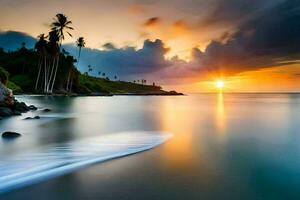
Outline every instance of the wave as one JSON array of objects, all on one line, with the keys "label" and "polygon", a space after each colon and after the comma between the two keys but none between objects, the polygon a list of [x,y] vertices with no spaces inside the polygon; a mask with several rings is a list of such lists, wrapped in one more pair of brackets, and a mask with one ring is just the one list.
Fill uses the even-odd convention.
[{"label": "wave", "polygon": [[172,135],[159,132],[124,132],[90,138],[79,141],[70,142],[61,144],[57,144],[38,149],[28,152],[21,153],[10,157],[1,157],[0,162],[0,193],[4,193],[12,190],[26,186],[69,173],[89,165],[106,161],[112,159],[148,150],[153,148],[167,141]]}]

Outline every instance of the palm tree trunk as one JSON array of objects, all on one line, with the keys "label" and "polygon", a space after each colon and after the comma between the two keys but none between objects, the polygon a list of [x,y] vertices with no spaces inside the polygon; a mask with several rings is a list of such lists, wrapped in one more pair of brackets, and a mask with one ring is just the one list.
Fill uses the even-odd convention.
[{"label": "palm tree trunk", "polygon": [[69,91],[69,87],[70,77],[71,71],[69,70],[67,82],[66,91],[68,92]]},{"label": "palm tree trunk", "polygon": [[45,55],[44,60],[44,93],[46,93],[47,79],[47,58]]},{"label": "palm tree trunk", "polygon": [[[78,59],[77,60],[77,65],[76,69],[78,69],[80,59],[81,53],[81,47],[79,47]],[[73,80],[73,76],[72,76],[69,90],[71,91],[72,90]]]},{"label": "palm tree trunk", "polygon": [[54,55],[52,65],[51,72],[49,76],[49,80],[47,86],[47,92],[49,92],[50,84],[52,79],[55,66],[56,57]]},{"label": "palm tree trunk", "polygon": [[56,79],[58,67],[60,55],[61,49],[62,40],[60,37],[59,42],[59,48],[56,62],[56,66],[53,79],[50,91],[52,94],[54,86]]},{"label": "palm tree trunk", "polygon": [[50,88],[50,93],[54,92],[53,91],[53,89],[55,82],[57,74],[58,67],[59,61],[59,55],[60,57],[59,53],[56,60],[56,65],[54,75],[52,82],[51,89]]},{"label": "palm tree trunk", "polygon": [[42,65],[42,58],[40,58],[38,62],[38,73],[35,87],[35,90],[37,90],[40,77]]},{"label": "palm tree trunk", "polygon": [[71,78],[71,82],[70,87],[69,91],[70,90],[71,93],[72,91],[73,81],[74,79],[73,74],[72,72]]}]

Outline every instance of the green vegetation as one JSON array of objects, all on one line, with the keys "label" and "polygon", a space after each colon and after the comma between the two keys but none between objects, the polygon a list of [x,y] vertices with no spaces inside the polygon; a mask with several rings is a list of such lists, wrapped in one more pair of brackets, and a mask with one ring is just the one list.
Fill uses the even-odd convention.
[{"label": "green vegetation", "polygon": [[[20,49],[13,52],[6,52],[0,48],[0,66],[4,67],[0,69],[0,79],[5,79],[5,83],[9,79],[8,85],[15,93],[19,93],[60,94],[92,94],[96,93],[101,94],[175,94],[174,92],[170,93],[161,90],[161,87],[153,85],[146,85],[146,80],[138,80],[133,83],[121,81],[117,81],[118,77],[114,75],[114,81],[110,81],[108,77],[105,77],[105,73],[98,72],[99,76],[103,75],[103,79],[89,76],[87,71],[84,75],[80,73],[74,63],[80,62],[81,51],[85,46],[85,41],[83,37],[79,37],[76,42],[78,49],[78,53],[77,60],[62,48],[62,44],[66,34],[72,38],[72,34],[69,32],[75,30],[71,27],[72,23],[64,14],[57,14],[50,26],[50,31],[48,35],[44,34],[39,35],[34,49],[27,49],[25,43],[20,44]],[[89,65],[89,73],[93,70]]]},{"label": "green vegetation", "polygon": [[[61,53],[57,76],[54,88],[55,93],[65,94],[69,93],[88,94],[96,93],[105,94],[160,94],[164,93],[160,86],[144,85],[143,86],[142,81],[133,83],[122,81],[118,81],[116,76],[113,81],[103,78],[97,78],[82,74],[76,69],[73,63],[74,58],[66,54]],[[35,91],[36,82],[38,71],[38,52],[22,47],[20,49],[14,52],[6,52],[0,48],[0,67],[0,73],[3,76],[9,77],[9,81],[7,85],[15,94],[26,93],[43,93],[43,88],[39,87]],[[72,90],[67,91],[66,89],[68,80],[68,74],[71,69],[72,75]]]},{"label": "green vegetation", "polygon": [[102,78],[98,78],[92,77],[85,75],[80,75],[79,78],[79,84],[87,88],[88,90],[98,92],[104,93],[121,94],[149,94],[154,93],[158,94],[163,93],[163,92],[160,86],[145,85],[122,81],[112,81]]},{"label": "green vegetation", "polygon": [[14,94],[20,94],[24,91],[21,89],[21,87],[10,81],[8,81],[7,86],[9,88],[13,91]]}]

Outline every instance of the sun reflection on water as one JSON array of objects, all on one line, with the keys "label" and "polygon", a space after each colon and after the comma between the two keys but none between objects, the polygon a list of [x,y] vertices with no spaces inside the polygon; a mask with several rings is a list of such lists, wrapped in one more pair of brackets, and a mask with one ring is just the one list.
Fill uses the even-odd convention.
[{"label": "sun reflection on water", "polygon": [[186,106],[185,101],[179,100],[181,101],[175,101],[171,99],[165,99],[161,106],[161,112],[160,117],[162,121],[162,130],[165,130],[173,134],[174,136],[170,142],[166,143],[164,146],[165,149],[164,160],[167,160],[170,165],[170,162],[173,166],[180,167],[187,165],[190,165],[193,159],[193,154],[194,152],[192,148],[193,146],[193,134],[192,134],[195,124],[195,120],[199,120],[193,111],[193,106]]},{"label": "sun reflection on water", "polygon": [[219,134],[220,135],[224,135],[226,127],[226,123],[225,122],[226,118],[224,102],[224,96],[223,92],[219,92],[217,97],[216,114],[216,124],[217,130]]}]

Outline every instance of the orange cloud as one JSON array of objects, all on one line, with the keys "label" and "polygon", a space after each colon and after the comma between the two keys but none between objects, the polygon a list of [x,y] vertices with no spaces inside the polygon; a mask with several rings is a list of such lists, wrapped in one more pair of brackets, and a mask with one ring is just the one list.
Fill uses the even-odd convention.
[{"label": "orange cloud", "polygon": [[172,25],[172,27],[171,31],[177,35],[185,35],[189,30],[190,32],[190,29],[188,25],[185,21],[181,20],[177,20],[179,21],[175,21]]},{"label": "orange cloud", "polygon": [[153,18],[149,18],[144,24],[145,27],[153,27],[159,25],[161,21],[160,18],[156,17],[151,17]]}]

